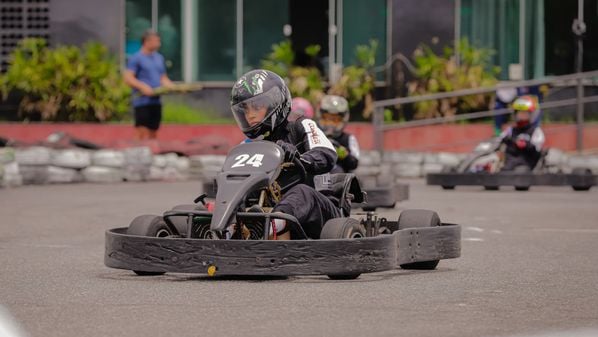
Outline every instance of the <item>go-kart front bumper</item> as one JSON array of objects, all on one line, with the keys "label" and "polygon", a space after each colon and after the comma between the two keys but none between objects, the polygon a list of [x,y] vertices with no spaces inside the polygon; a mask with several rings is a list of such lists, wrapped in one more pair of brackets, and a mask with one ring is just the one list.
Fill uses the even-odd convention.
[{"label": "go-kart front bumper", "polygon": [[427,174],[426,179],[427,185],[436,185],[445,187],[464,186],[478,186],[493,187],[506,186],[525,187],[542,185],[549,186],[570,186],[577,190],[586,190],[598,184],[598,176],[591,174],[548,174],[503,172],[494,174],[480,173],[447,173]]},{"label": "go-kart front bumper", "polygon": [[456,258],[460,256],[461,246],[460,242],[461,226],[453,224],[445,224],[435,227],[402,229],[390,234],[355,239],[278,241],[270,240],[209,240],[185,238],[163,238],[126,235],[127,228],[117,228],[106,231],[105,265],[112,268],[158,272],[197,273],[214,275],[258,275],[279,276],[302,275],[336,275],[377,272],[394,269],[403,264],[417,262]]}]

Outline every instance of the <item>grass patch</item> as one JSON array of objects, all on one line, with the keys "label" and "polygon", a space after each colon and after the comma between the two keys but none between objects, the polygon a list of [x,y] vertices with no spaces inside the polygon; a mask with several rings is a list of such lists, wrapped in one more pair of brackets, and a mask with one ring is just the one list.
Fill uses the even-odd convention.
[{"label": "grass patch", "polygon": [[232,118],[224,118],[211,111],[197,109],[183,103],[169,102],[163,102],[162,121],[164,123],[189,124],[231,124],[235,122]]}]

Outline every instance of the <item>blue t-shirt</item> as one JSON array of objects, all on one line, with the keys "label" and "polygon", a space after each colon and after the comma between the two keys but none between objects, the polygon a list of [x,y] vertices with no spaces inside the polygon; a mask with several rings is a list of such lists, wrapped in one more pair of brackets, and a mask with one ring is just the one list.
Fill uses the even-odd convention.
[{"label": "blue t-shirt", "polygon": [[[150,54],[145,54],[140,51],[131,56],[128,60],[127,65],[127,69],[133,72],[136,78],[140,81],[147,84],[152,88],[156,88],[160,86],[160,77],[166,73],[165,66],[164,57],[156,51]],[[154,96],[134,95],[136,96],[133,100],[133,106],[137,107],[157,104],[161,104],[159,96]],[[137,94],[138,90],[134,89],[132,94]]]}]

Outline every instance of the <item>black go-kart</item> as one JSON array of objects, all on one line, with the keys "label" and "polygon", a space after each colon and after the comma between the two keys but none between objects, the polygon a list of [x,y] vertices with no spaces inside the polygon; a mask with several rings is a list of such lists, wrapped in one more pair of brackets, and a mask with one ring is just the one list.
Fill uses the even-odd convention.
[{"label": "black go-kart", "polygon": [[550,149],[543,150],[535,167],[531,169],[526,166],[515,167],[513,171],[501,171],[504,158],[504,150],[499,137],[478,144],[471,154],[461,161],[457,167],[445,167],[441,173],[427,174],[426,181],[428,185],[438,185],[447,190],[451,190],[458,186],[482,186],[487,190],[497,190],[502,186],[512,186],[518,191],[528,191],[531,186],[571,186],[574,191],[587,191],[593,186],[598,184],[598,175],[593,175],[591,169],[578,167],[572,169],[571,173],[564,174],[559,168],[550,168],[546,160]]},{"label": "black go-kart", "polygon": [[[197,273],[216,275],[271,276],[309,275],[327,275],[333,279],[355,279],[361,274],[399,268],[435,270],[440,260],[460,257],[460,225],[441,222],[437,213],[427,210],[403,210],[395,222],[379,216],[372,212],[361,213],[361,218],[351,217],[346,203],[366,201],[356,176],[349,174],[332,174],[313,179],[321,193],[333,193],[340,201],[339,207],[344,216],[326,221],[317,240],[308,236],[294,216],[272,211],[272,207],[289,188],[307,180],[307,175],[300,159],[284,164],[282,148],[271,142],[253,142],[239,145],[231,150],[218,177],[218,189],[213,210],[208,211],[202,203],[206,195],[199,196],[194,204],[177,206],[161,215],[142,215],[135,218],[128,227],[111,229],[106,232],[105,263],[108,267],[131,270],[140,275],[159,275],[168,272]],[[284,219],[290,228],[291,240],[274,240],[273,219]],[[286,177],[284,182],[278,177]]]}]

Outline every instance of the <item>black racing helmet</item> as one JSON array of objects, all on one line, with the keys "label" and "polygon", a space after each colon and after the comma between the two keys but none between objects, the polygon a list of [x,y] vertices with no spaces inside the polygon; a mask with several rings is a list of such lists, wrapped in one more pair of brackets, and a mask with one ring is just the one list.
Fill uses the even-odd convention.
[{"label": "black racing helmet", "polygon": [[254,139],[260,136],[265,136],[287,120],[291,107],[291,96],[287,86],[281,77],[271,71],[260,69],[250,71],[239,78],[232,89],[231,96],[231,110],[236,121],[243,133],[249,138]]}]

